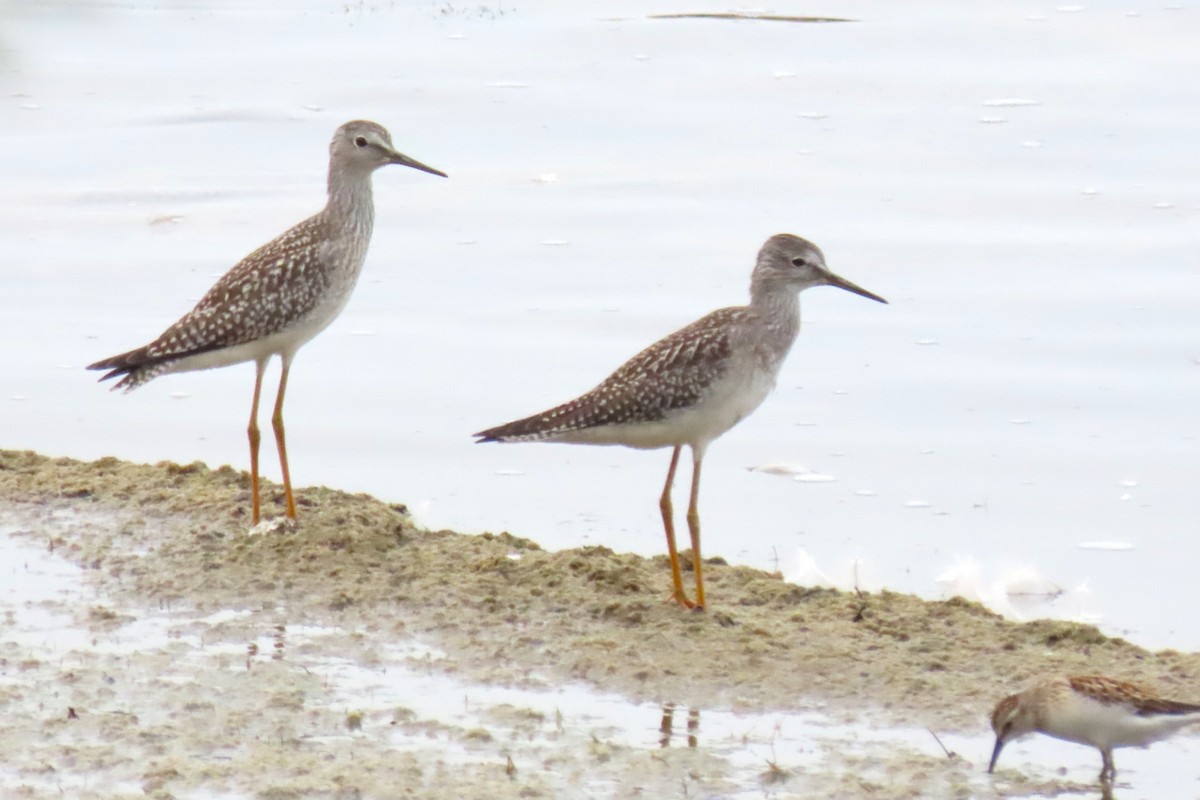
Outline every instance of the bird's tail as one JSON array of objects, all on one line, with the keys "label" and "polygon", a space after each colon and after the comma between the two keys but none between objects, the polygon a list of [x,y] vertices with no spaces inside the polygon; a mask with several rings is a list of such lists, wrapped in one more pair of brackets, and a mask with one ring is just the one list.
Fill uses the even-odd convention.
[{"label": "bird's tail", "polygon": [[115,390],[131,391],[167,371],[171,363],[171,359],[157,359],[148,355],[148,347],[143,347],[101,360],[87,366],[88,370],[109,370],[99,378],[101,382],[120,377],[119,381],[111,387]]},{"label": "bird's tail", "polygon": [[588,420],[580,417],[580,409],[588,405],[586,395],[546,411],[513,421],[473,434],[477,439],[476,443],[558,441],[565,435],[581,429],[591,427]]}]

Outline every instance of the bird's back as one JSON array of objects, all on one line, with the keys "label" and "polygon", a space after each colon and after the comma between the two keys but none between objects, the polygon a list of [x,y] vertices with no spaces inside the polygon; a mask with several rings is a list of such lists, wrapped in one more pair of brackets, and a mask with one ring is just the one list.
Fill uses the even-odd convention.
[{"label": "bird's back", "polygon": [[751,307],[730,307],[713,312],[642,350],[588,393],[552,409],[478,433],[481,441],[553,441],[657,447],[683,443],[705,443],[719,435],[756,407],[771,389],[778,364],[765,364],[754,347],[761,322]]},{"label": "bird's back", "polygon": [[[260,350],[267,354],[286,346],[298,346],[325,327],[340,310],[341,302],[327,314],[320,313],[329,302],[329,292],[339,277],[330,267],[330,227],[324,215],[317,213],[246,256],[218,280],[192,309],[148,345],[92,364],[88,368],[111,370],[104,378],[124,376],[114,388],[132,389],[166,372],[225,365],[255,358]],[[313,319],[314,315],[329,318]]]}]

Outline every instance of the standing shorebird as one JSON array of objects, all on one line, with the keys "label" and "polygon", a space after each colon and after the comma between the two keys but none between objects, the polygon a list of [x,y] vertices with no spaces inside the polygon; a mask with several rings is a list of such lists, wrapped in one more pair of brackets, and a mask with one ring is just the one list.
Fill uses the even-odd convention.
[{"label": "standing shorebird", "polygon": [[1036,732],[1097,748],[1102,755],[1103,766],[1098,779],[1103,783],[1112,783],[1116,774],[1112,752],[1115,747],[1143,747],[1172,735],[1187,726],[1200,724],[1200,704],[1185,703],[1165,698],[1142,686],[1101,676],[1073,676],[1043,679],[1021,692],[1002,699],[994,709],[991,720],[996,740],[988,771],[993,772],[1003,746],[1009,741]]},{"label": "standing shorebird", "polygon": [[148,345],[92,364],[87,369],[110,370],[100,380],[122,377],[112,388],[130,391],[159,376],[175,372],[199,370],[255,361],[256,374],[249,428],[253,525],[261,520],[258,462],[259,434],[257,415],[264,370],[272,355],[280,355],[282,370],[272,421],[284,482],[287,520],[295,520],[296,512],[287,459],[282,410],[290,366],[298,349],[330,324],[345,307],[362,269],[374,222],[371,174],[380,167],[394,163],[444,177],[444,173],[397,152],[386,129],[370,121],[351,121],[337,128],[330,145],[327,204],[324,209],[245,257],[217,281],[196,306]]},{"label": "standing shorebird", "polygon": [[[830,272],[818,246],[793,235],[781,234],[771,237],[759,251],[751,279],[750,305],[717,310],[646,348],[585,395],[547,411],[475,434],[480,442],[542,441],[625,446],[643,449],[674,448],[660,502],[674,584],[671,599],[689,608],[705,608],[698,503],[702,456],[710,443],[758,407],[774,386],[783,361],[799,332],[799,291],[815,286],[832,285],[885,304],[886,300]],[[688,516],[695,581],[695,602],[684,591],[674,533],[671,491],[682,446],[689,445],[694,460]]]}]

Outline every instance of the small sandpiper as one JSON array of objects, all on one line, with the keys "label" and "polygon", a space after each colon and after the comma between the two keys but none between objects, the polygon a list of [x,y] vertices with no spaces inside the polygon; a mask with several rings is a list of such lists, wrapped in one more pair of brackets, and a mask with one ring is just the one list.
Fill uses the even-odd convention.
[{"label": "small sandpiper", "polygon": [[993,711],[991,721],[996,740],[988,771],[993,772],[1002,749],[1007,742],[1034,732],[1094,747],[1100,751],[1104,763],[1098,779],[1110,785],[1116,774],[1112,750],[1118,747],[1145,747],[1154,742],[1169,737],[1183,728],[1200,723],[1200,705],[1167,699],[1140,685],[1101,676],[1048,677],[1000,701]]},{"label": "small sandpiper", "polygon": [[287,521],[295,521],[296,511],[286,453],[282,408],[290,366],[298,349],[330,324],[346,305],[362,269],[375,219],[370,175],[381,166],[399,164],[446,178],[445,174],[396,151],[387,130],[372,121],[347,122],[336,130],[331,143],[326,208],[254,251],[225,273],[192,309],[148,345],[91,364],[87,369],[110,370],[100,379],[121,378],[112,388],[130,391],[159,376],[170,373],[214,368],[250,361],[256,362],[256,376],[248,431],[251,471],[252,525],[261,520],[258,461],[260,436],[257,415],[264,370],[272,355],[280,355],[282,368],[272,421],[284,483]]},{"label": "small sandpiper", "polygon": [[[810,241],[788,234],[772,236],[760,249],[751,278],[750,305],[719,309],[644,349],[588,393],[555,408],[475,434],[480,442],[515,442],[536,441],[628,446],[643,449],[673,447],[672,455],[660,504],[673,580],[671,599],[689,608],[705,608],[698,503],[701,463],[708,445],[759,406],[775,385],[780,368],[800,329],[799,292],[814,286],[835,286],[885,304],[886,300],[828,271],[822,251]],[[695,601],[688,598],[684,589],[674,532],[671,490],[683,445],[691,449],[693,464],[688,520],[695,580]]]}]

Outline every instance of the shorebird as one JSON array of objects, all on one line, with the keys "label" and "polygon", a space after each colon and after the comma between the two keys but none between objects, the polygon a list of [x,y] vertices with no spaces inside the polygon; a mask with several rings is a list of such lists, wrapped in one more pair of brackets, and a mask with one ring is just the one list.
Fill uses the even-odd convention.
[{"label": "shorebird", "polygon": [[345,123],[335,131],[330,147],[326,208],[254,251],[225,273],[192,309],[148,345],[90,364],[88,369],[109,370],[100,380],[121,377],[113,388],[129,391],[167,373],[207,369],[252,361],[257,368],[248,433],[250,448],[252,508],[252,525],[261,520],[258,461],[260,435],[257,418],[263,375],[270,357],[280,355],[282,368],[272,421],[284,481],[287,520],[297,519],[287,459],[282,409],[290,367],[298,349],[330,324],[344,308],[360,275],[374,223],[371,175],[379,167],[396,163],[446,178],[446,174],[396,151],[387,130],[373,122],[359,120]]},{"label": "shorebird", "polygon": [[1168,737],[1190,725],[1200,724],[1200,705],[1167,699],[1142,686],[1101,676],[1071,676],[1046,678],[1000,701],[993,711],[991,721],[996,740],[988,771],[993,772],[1002,749],[1007,742],[1034,732],[1094,747],[1100,751],[1104,763],[1098,779],[1103,783],[1111,783],[1116,775],[1112,750],[1118,747],[1145,747],[1154,742]]},{"label": "shorebird", "polygon": [[[882,303],[888,301],[829,271],[821,250],[809,241],[788,233],[772,236],[760,249],[751,277],[749,305],[716,310],[641,351],[588,393],[552,409],[475,434],[480,443],[536,441],[628,446],[643,449],[673,447],[672,455],[660,501],[673,582],[671,599],[688,608],[705,608],[698,503],[702,459],[709,444],[758,407],[774,386],[783,361],[800,330],[799,292],[814,286],[834,286]],[[689,446],[693,461],[690,499],[687,513],[695,581],[695,601],[686,597],[675,540],[671,492],[682,446]]]}]

